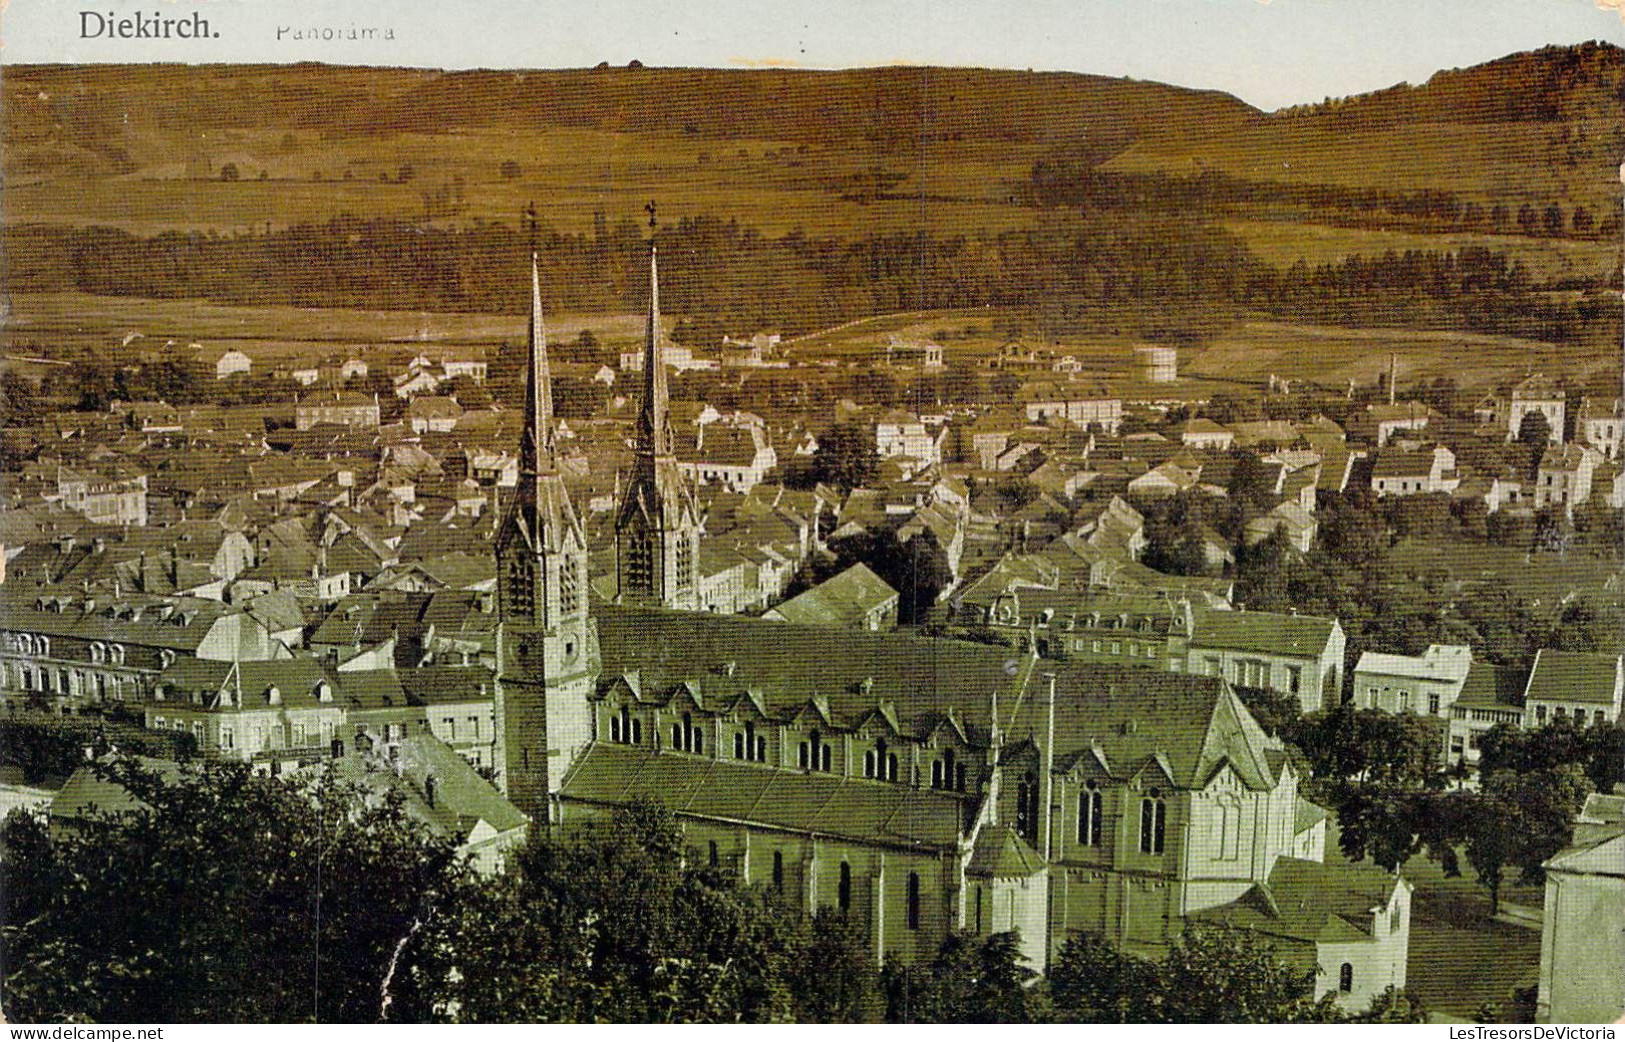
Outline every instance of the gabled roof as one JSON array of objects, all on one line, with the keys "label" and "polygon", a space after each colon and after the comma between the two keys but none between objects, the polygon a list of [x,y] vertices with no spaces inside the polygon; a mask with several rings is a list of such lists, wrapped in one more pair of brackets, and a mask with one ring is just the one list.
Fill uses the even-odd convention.
[{"label": "gabled roof", "polygon": [[1604,654],[1540,649],[1537,654],[1525,691],[1525,702],[1537,700],[1560,703],[1578,702],[1613,705],[1621,698],[1622,657]]},{"label": "gabled roof", "polygon": [[1026,878],[1045,871],[1047,866],[1041,855],[1009,825],[983,828],[977,838],[972,856],[965,870],[967,875],[995,879]]},{"label": "gabled roof", "polygon": [[1325,651],[1338,624],[1335,619],[1314,616],[1201,608],[1195,612],[1192,646],[1282,655],[1317,656]]},{"label": "gabled roof", "polygon": [[1267,883],[1257,884],[1233,903],[1194,913],[1192,917],[1217,921],[1271,935],[1315,943],[1344,943],[1373,940],[1373,910],[1386,908],[1397,886],[1405,885],[1403,880],[1374,867],[1322,863],[1283,856],[1277,860]]}]

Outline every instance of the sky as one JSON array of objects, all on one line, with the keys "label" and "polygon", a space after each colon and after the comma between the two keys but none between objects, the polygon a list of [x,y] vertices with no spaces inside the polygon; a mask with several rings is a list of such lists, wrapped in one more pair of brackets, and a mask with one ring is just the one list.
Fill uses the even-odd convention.
[{"label": "sky", "polygon": [[[1625,45],[1625,0],[886,0],[471,0],[87,0],[8,0],[0,6],[0,62],[77,61],[291,62],[305,60],[432,67],[549,68],[640,61],[650,65],[850,67],[902,63],[1075,71],[1120,76],[1226,91],[1264,110],[1372,90],[1539,46],[1602,39]],[[201,11],[217,35],[205,40],[84,39],[80,11],[184,17]],[[350,40],[349,29],[375,29],[374,40]]]}]

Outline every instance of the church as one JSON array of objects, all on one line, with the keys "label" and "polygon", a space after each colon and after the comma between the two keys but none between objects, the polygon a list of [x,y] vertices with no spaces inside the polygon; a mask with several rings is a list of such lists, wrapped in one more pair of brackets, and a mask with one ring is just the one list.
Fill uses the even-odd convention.
[{"label": "church", "polygon": [[1359,1009],[1389,985],[1404,987],[1410,885],[1379,870],[1324,864],[1325,812],[1297,795],[1303,777],[1279,740],[1264,733],[1224,678],[1045,660],[1011,648],[909,635],[824,628],[697,611],[694,573],[704,521],[674,454],[662,352],[656,251],[651,243],[641,402],[631,470],[615,513],[615,602],[588,603],[586,537],[558,468],[541,289],[533,256],[525,414],[516,495],[497,533],[498,679],[495,707],[499,785],[534,820],[563,828],[650,796],[676,811],[692,852],[806,908],[834,907],[862,922],[875,959],[929,960],[949,931],[1018,931],[1024,959],[1040,971],[1071,936],[1088,931],[1131,951],[1155,955],[1194,917],[1227,921],[1268,934],[1282,952],[1317,970],[1317,991]]}]

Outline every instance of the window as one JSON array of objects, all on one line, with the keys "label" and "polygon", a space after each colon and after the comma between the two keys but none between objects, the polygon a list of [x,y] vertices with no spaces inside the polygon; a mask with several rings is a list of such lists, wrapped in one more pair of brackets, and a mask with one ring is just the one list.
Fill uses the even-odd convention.
[{"label": "window", "polygon": [[1289,693],[1295,694],[1299,694],[1301,689],[1302,675],[1302,669],[1300,666],[1290,665],[1287,668],[1288,689]]},{"label": "window", "polygon": [[530,563],[522,558],[516,558],[508,563],[506,588],[508,613],[520,616],[528,616],[533,614],[535,607],[533,575]]},{"label": "window", "polygon": [[1409,713],[1413,710],[1412,693],[1407,690],[1399,690],[1399,711]]},{"label": "window", "polygon": [[775,851],[773,855],[772,884],[775,891],[782,892],[784,887],[784,859],[781,851]]},{"label": "window", "polygon": [[[443,718],[443,724],[446,731],[446,741],[457,741],[457,725],[454,717],[447,716]],[[388,725],[386,725],[386,736],[387,738]]]},{"label": "window", "polygon": [[1341,965],[1339,973],[1339,991],[1345,993],[1349,993],[1353,991],[1354,971],[1351,963],[1346,962]]},{"label": "window", "polygon": [[1103,809],[1103,795],[1100,791],[1096,782],[1091,779],[1085,783],[1084,789],[1079,795],[1078,812],[1077,843],[1082,846],[1096,847],[1101,846]]},{"label": "window", "polygon": [[1165,846],[1166,818],[1166,804],[1159,789],[1151,789],[1141,803],[1140,852],[1159,854],[1164,852]]},{"label": "window", "polygon": [[917,873],[910,872],[907,883],[907,927],[911,930],[918,930],[920,926],[920,906],[921,902],[920,887],[920,880]]},{"label": "window", "polygon": [[469,726],[470,737],[477,740],[480,736],[480,721],[478,716],[470,716],[466,719]]},{"label": "window", "polygon": [[714,839],[708,842],[708,862],[711,867],[717,867],[720,862],[720,858],[718,844]]},{"label": "window", "polygon": [[837,898],[839,911],[849,911],[851,906],[852,890],[851,868],[848,862],[842,861],[840,865]]},{"label": "window", "polygon": [[821,770],[827,772],[831,770],[832,755],[830,746],[823,740],[819,731],[814,730],[809,735],[808,739],[800,744],[798,750],[798,765],[805,770]]},{"label": "window", "polygon": [[220,729],[219,745],[222,750],[233,750],[235,747],[235,740],[234,729],[230,726],[223,725]]},{"label": "window", "polygon": [[1016,829],[1030,843],[1037,843],[1039,786],[1036,778],[1032,772],[1028,770],[1017,784]]},{"label": "window", "polygon": [[1547,716],[1547,707],[1543,705],[1536,705],[1536,718],[1539,723],[1545,723]]},{"label": "window", "polygon": [[565,555],[560,571],[560,611],[564,614],[574,613],[579,605],[580,575],[579,564],[575,556]]},{"label": "window", "polygon": [[1427,696],[1428,714],[1434,716],[1438,716],[1441,708],[1441,696],[1436,692],[1429,692]]}]

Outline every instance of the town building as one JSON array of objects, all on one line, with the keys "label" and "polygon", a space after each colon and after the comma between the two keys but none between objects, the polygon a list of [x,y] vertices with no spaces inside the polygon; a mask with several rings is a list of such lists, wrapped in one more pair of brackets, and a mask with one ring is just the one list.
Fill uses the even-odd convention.
[{"label": "town building", "polygon": [[1622,445],[1625,445],[1625,399],[1618,398],[1598,400],[1587,396],[1581,402],[1576,419],[1576,432],[1579,441],[1601,453],[1606,459],[1615,460],[1621,456]]},{"label": "town building", "polygon": [[1196,607],[1193,611],[1185,668],[1191,674],[1223,677],[1238,686],[1268,689],[1297,697],[1304,712],[1337,706],[1341,700],[1346,635],[1337,619],[1303,615]]},{"label": "town building", "polygon": [[295,406],[295,426],[297,430],[307,430],[322,424],[331,424],[375,430],[380,424],[380,406],[376,395],[370,396],[355,391],[331,391],[306,396],[300,399]]},{"label": "town building", "polygon": [[775,621],[881,631],[896,627],[899,593],[861,562],[765,612],[763,617]]},{"label": "town building", "polygon": [[1537,1020],[1543,1023],[1567,1024],[1616,1023],[1625,1015],[1625,796],[1616,790],[1613,794],[1591,793],[1576,818],[1572,843],[1545,862],[1545,898],[1543,906],[1540,968],[1537,995]]},{"label": "town building", "polygon": [[1390,446],[1378,454],[1372,469],[1371,486],[1379,497],[1453,492],[1459,485],[1461,480],[1454,453],[1443,445],[1409,449]]},{"label": "town building", "polygon": [[1023,385],[1018,395],[1029,423],[1052,423],[1066,421],[1085,428],[1097,425],[1105,434],[1116,435],[1122,422],[1122,400],[1082,381],[1039,381]]},{"label": "town building", "polygon": [[1533,496],[1535,508],[1556,507],[1567,513],[1591,498],[1594,475],[1605,457],[1590,446],[1567,444],[1563,445],[1548,445],[1543,451],[1537,468]]},{"label": "town building", "polygon": [[1195,417],[1182,424],[1179,429],[1180,440],[1186,446],[1198,449],[1223,450],[1229,449],[1236,439],[1233,431],[1205,417]]},{"label": "town building", "polygon": [[1543,415],[1548,427],[1547,440],[1552,443],[1563,443],[1566,408],[1566,394],[1556,382],[1540,374],[1534,374],[1514,386],[1507,395],[1488,397],[1478,405],[1475,411],[1480,422],[1499,430],[1507,441],[1516,440],[1520,434],[1525,416],[1535,413]]},{"label": "town building", "polygon": [[1523,726],[1532,728],[1566,718],[1577,726],[1617,722],[1620,718],[1622,697],[1625,693],[1625,656],[1598,653],[1562,651],[1547,648],[1538,651],[1524,691]]},{"label": "town building", "polygon": [[944,354],[941,346],[932,342],[901,337],[894,334],[888,336],[875,350],[875,362],[890,367],[938,370],[944,367]]},{"label": "town building", "polygon": [[56,491],[63,505],[84,515],[87,520],[101,524],[145,526],[148,521],[148,477],[144,474],[129,476],[111,476],[58,466],[56,480]]},{"label": "town building", "polygon": [[1353,677],[1353,701],[1361,708],[1449,717],[1452,706],[1460,696],[1472,666],[1472,650],[1469,646],[1431,645],[1422,655],[1403,655],[1367,651],[1362,654],[1355,667]]},{"label": "town building", "polygon": [[1451,766],[1463,765],[1475,769],[1480,759],[1480,743],[1484,734],[1496,726],[1519,727],[1523,714],[1523,699],[1527,676],[1520,670],[1480,661],[1471,663],[1460,691],[1448,710],[1446,762]]}]

